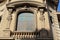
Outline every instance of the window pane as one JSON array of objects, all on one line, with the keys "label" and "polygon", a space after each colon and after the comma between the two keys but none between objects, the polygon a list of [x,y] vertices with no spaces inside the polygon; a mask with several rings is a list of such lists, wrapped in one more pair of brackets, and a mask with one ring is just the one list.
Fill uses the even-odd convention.
[{"label": "window pane", "polygon": [[17,31],[24,32],[31,32],[35,31],[35,27],[36,29],[35,24],[34,17],[35,19],[35,17],[33,13],[22,13],[18,15],[18,20],[17,27]]}]

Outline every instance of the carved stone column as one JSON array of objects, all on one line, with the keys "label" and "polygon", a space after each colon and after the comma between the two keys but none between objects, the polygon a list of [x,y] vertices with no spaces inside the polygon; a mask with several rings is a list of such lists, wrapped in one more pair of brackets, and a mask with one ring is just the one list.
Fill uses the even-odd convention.
[{"label": "carved stone column", "polygon": [[4,35],[2,36],[7,38],[10,37],[10,28],[11,16],[6,7],[5,6],[3,13],[4,11],[4,13],[2,17],[2,25],[1,29],[4,31],[2,31],[3,33],[2,34]]},{"label": "carved stone column", "polygon": [[48,12],[46,12],[44,13],[45,21],[45,27],[43,27],[49,31],[50,29],[49,18]]},{"label": "carved stone column", "polygon": [[42,18],[39,10],[37,13],[37,21],[38,29],[39,31],[42,27],[42,23],[41,25],[42,21],[41,18]]},{"label": "carved stone column", "polygon": [[15,31],[16,26],[16,22],[17,14],[16,12],[13,12],[12,17],[10,28],[11,31]]},{"label": "carved stone column", "polygon": [[40,9],[40,16],[41,28],[44,28],[45,26],[45,20],[43,10],[45,9]]}]

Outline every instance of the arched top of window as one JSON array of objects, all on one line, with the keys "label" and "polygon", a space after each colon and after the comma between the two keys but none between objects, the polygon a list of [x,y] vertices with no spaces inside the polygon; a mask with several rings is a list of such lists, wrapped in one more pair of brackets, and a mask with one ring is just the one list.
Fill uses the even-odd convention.
[{"label": "arched top of window", "polygon": [[17,15],[19,15],[23,13],[26,13],[35,14],[31,11],[19,11]]}]

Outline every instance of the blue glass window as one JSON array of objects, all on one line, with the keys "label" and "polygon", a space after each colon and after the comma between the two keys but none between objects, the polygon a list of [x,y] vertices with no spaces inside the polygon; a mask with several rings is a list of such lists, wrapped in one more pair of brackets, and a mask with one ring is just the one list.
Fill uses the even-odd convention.
[{"label": "blue glass window", "polygon": [[17,31],[24,32],[31,32],[35,31],[35,20],[34,22],[35,18],[35,17],[33,13],[22,13],[18,15],[18,19],[17,26]]}]

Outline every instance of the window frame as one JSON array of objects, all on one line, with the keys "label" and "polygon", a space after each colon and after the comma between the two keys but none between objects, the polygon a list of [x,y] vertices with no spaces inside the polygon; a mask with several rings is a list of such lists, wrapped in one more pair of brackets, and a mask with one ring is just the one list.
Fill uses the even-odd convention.
[{"label": "window frame", "polygon": [[[37,17],[36,15],[38,15],[34,12],[30,11],[19,11],[16,16],[17,16],[16,19],[16,26],[15,31],[17,31],[17,20],[20,13],[33,13],[35,15],[35,19],[34,17],[35,20],[34,19],[35,22],[35,28],[37,28],[37,19],[36,21]],[[34,33],[36,31],[35,29]],[[18,32],[20,32],[19,30]]]}]

